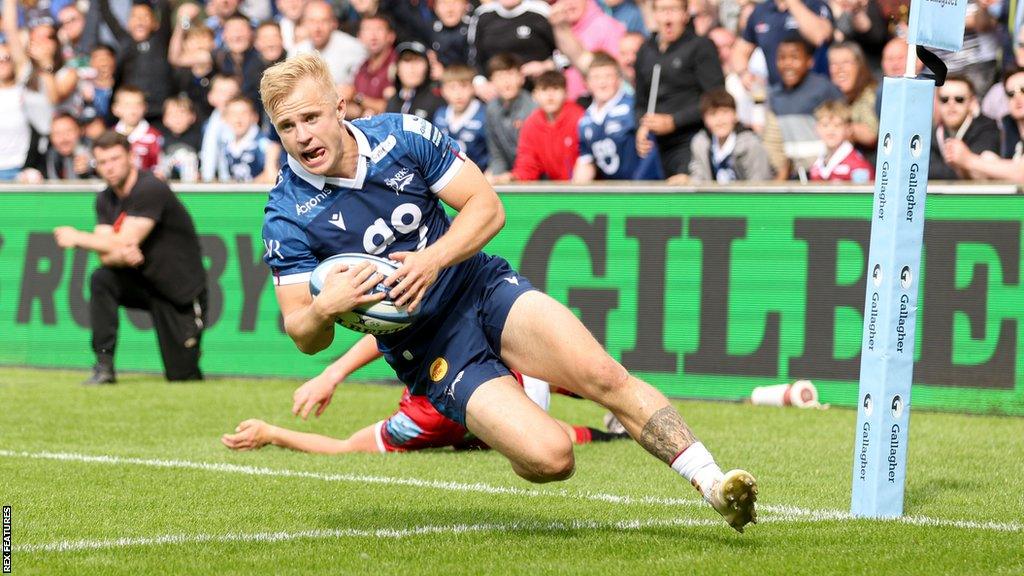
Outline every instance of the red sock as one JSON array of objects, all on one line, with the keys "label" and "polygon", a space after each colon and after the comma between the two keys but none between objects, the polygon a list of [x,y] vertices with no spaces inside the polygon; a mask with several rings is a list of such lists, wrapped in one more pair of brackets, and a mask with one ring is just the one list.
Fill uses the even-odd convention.
[{"label": "red sock", "polygon": [[580,426],[572,426],[575,433],[575,444],[589,444],[592,440],[592,435],[590,429],[586,427]]}]

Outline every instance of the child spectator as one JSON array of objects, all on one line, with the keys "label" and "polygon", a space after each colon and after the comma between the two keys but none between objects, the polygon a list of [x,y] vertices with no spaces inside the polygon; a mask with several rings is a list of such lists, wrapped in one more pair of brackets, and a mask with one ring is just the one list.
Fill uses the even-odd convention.
[{"label": "child spectator", "polygon": [[492,183],[508,182],[511,177],[510,172],[515,161],[521,128],[525,120],[536,109],[536,103],[527,91],[523,90],[525,79],[520,70],[522,61],[511,52],[495,55],[488,63],[489,80],[494,86],[497,96],[486,105],[486,137],[490,162],[485,174]]},{"label": "child spectator", "polygon": [[219,163],[224,148],[232,138],[228,127],[223,116],[224,109],[229,101],[240,94],[240,85],[234,76],[217,75],[213,78],[208,97],[208,102],[213,110],[203,130],[203,138],[200,153],[200,168],[202,180],[206,182],[216,181]]},{"label": "child spectator", "polygon": [[725,88],[713,90],[703,95],[700,104],[705,129],[698,133],[691,142],[691,162],[689,166],[690,179],[694,182],[709,182],[728,183],[744,181],[768,181],[774,176],[768,154],[757,135],[739,124],[735,99]]},{"label": "child spectator", "polygon": [[514,166],[512,172],[513,178],[520,181],[534,181],[542,179],[561,181],[570,180],[579,152],[579,140],[578,123],[584,112],[582,108],[574,102],[568,102],[565,77],[557,71],[547,71],[536,78],[533,94],[538,106],[525,121],[521,132]]},{"label": "child spectator", "polygon": [[267,139],[259,131],[259,115],[254,102],[245,96],[240,95],[230,99],[224,109],[223,116],[230,133],[230,139],[222,150],[217,171],[218,179],[222,182],[252,182],[263,172],[266,157]]},{"label": "child spectator", "polygon": [[640,180],[663,179],[659,162],[642,162],[635,148],[636,122],[633,110],[635,104],[633,94],[627,90],[617,61],[609,54],[601,51],[593,53],[586,77],[587,88],[593,98],[578,126],[580,153],[573,174],[573,183],[590,183],[595,179]]},{"label": "child spectator", "polygon": [[114,115],[118,121],[115,127],[117,132],[127,137],[131,147],[136,166],[144,170],[151,171],[159,165],[162,146],[162,134],[145,119],[147,108],[146,98],[142,90],[130,85],[123,85],[115,91],[112,109]]},{"label": "child spectator", "polygon": [[435,0],[434,5],[434,13],[436,18],[433,24],[431,42],[431,48],[436,56],[436,60],[445,68],[454,64],[466,64],[469,60],[469,53],[468,32],[471,20],[468,11],[468,0]]},{"label": "child spectator", "polygon": [[159,171],[163,178],[169,180],[179,180],[185,182],[197,182],[199,178],[199,152],[202,142],[202,132],[197,120],[193,103],[186,95],[182,94],[165,101],[161,130],[164,137],[163,155]]},{"label": "child spectator", "polygon": [[398,56],[396,75],[396,93],[388,100],[385,112],[411,114],[430,121],[444,102],[435,92],[429,76],[429,63],[425,46],[418,42],[402,42],[396,49]]},{"label": "child spectator", "polygon": [[769,110],[764,135],[764,142],[776,172],[776,180],[787,180],[793,175],[799,176],[801,180],[806,180],[806,172],[823,151],[823,145],[815,130],[814,110],[825,102],[833,100],[846,100],[841,91],[825,77],[811,72],[814,63],[812,46],[798,34],[790,34],[779,44],[776,53],[776,65],[781,82],[769,89]]},{"label": "child spectator", "polygon": [[817,159],[810,169],[810,180],[817,181],[852,182],[862,184],[872,181],[874,177],[873,167],[859,151],[855,149],[851,141],[853,130],[852,109],[843,101],[831,101],[823,104],[815,110],[816,130],[825,147],[825,153]]},{"label": "child spectator", "polygon": [[145,118],[154,119],[161,117],[163,101],[170,95],[171,66],[168,57],[171,32],[172,13],[169,0],[156,0],[159,17],[154,11],[154,7],[147,2],[132,4],[126,29],[111,11],[110,0],[98,0],[102,17],[120,45],[119,75],[120,83],[136,86],[142,91],[146,104]]},{"label": "child spectator", "polygon": [[489,162],[489,158],[486,141],[486,118],[485,107],[474,96],[473,78],[476,72],[465,64],[453,64],[445,69],[442,79],[442,95],[447,104],[438,110],[433,120],[435,126],[458,142],[461,150],[482,170],[486,170]]},{"label": "child spectator", "polygon": [[96,114],[105,120],[112,119],[111,107],[117,66],[116,53],[113,47],[103,44],[99,44],[90,51],[90,66],[79,71],[79,76],[75,99],[75,104],[82,109],[90,107],[94,110]]}]

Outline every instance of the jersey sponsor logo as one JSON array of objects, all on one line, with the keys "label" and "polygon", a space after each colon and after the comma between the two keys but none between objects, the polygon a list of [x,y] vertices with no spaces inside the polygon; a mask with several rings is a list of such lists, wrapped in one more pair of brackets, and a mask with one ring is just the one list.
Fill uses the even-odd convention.
[{"label": "jersey sponsor logo", "polygon": [[343,217],[341,212],[337,212],[330,217],[329,223],[334,226],[341,230],[347,230]]},{"label": "jersey sponsor logo", "polygon": [[267,259],[275,257],[278,259],[284,259],[280,251],[281,245],[281,240],[265,239],[263,240],[266,251],[264,255]]},{"label": "jersey sponsor logo", "polygon": [[417,205],[410,203],[403,203],[395,208],[391,215],[390,225],[382,218],[377,218],[374,223],[365,230],[363,239],[365,252],[374,255],[380,254],[391,244],[395,241],[395,232],[406,234],[419,229],[419,239],[416,250],[422,249],[426,245],[427,235],[427,225],[421,225],[422,219],[422,212]]},{"label": "jersey sponsor logo", "polygon": [[447,374],[448,370],[448,364],[445,358],[441,357],[437,357],[431,364],[429,368],[429,376],[433,382],[440,382]]},{"label": "jersey sponsor logo", "polygon": [[510,276],[502,279],[513,285],[519,286],[519,282],[518,277],[514,276]]},{"label": "jersey sponsor logo", "polygon": [[296,215],[302,215],[307,213],[314,208],[327,199],[333,194],[334,190],[330,188],[325,187],[323,191],[321,191],[311,198],[302,204],[296,203]]},{"label": "jersey sponsor logo", "polygon": [[385,180],[385,184],[394,190],[398,194],[402,193],[407,185],[411,183],[414,178],[415,174],[406,167],[402,167],[389,179]]},{"label": "jersey sponsor logo", "polygon": [[390,135],[371,151],[371,160],[373,163],[377,163],[386,156],[394,147],[398,143],[394,135]]}]

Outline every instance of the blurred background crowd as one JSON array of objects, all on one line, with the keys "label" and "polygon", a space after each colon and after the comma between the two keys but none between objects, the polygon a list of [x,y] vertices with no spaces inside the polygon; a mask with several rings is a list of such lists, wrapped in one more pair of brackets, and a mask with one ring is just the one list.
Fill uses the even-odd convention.
[{"label": "blurred background crowd", "polygon": [[[450,134],[495,184],[519,181],[667,180],[672,183],[783,180],[868,182],[873,179],[883,77],[907,73],[906,27],[910,0],[561,0],[493,0],[477,5],[474,0],[209,0],[204,4],[158,0],[3,0],[0,51],[0,181],[33,182],[95,178],[90,142],[111,127],[129,138],[137,165],[167,180],[191,182],[274,182],[284,156],[257,91],[263,70],[295,53],[318,51],[328,62],[350,120],[389,111],[416,114]],[[990,179],[1024,181],[1024,0],[970,0],[963,50],[942,54],[951,75],[936,91],[930,177],[943,180]]]}]

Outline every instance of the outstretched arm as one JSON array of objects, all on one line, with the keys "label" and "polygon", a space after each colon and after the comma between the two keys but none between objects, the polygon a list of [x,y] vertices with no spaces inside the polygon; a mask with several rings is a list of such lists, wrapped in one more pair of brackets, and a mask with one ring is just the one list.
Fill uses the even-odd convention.
[{"label": "outstretched arm", "polygon": [[119,230],[115,232],[110,225],[97,225],[92,232],[79,231],[72,227],[65,226],[56,228],[54,234],[57,244],[63,248],[82,248],[96,252],[104,265],[118,267],[132,267],[140,265],[144,261],[139,247],[155,226],[155,221],[149,218],[133,216],[125,218]]},{"label": "outstretched arm", "polygon": [[302,385],[293,393],[293,402],[292,413],[306,419],[315,406],[316,408],[315,416],[319,417],[330,403],[334,392],[338,386],[355,371],[376,359],[382,355],[377,348],[376,338],[372,335],[364,335],[356,344],[319,374]]},{"label": "outstretched arm", "polygon": [[338,454],[352,452],[379,452],[373,437],[374,425],[369,426],[355,433],[351,438],[344,440],[317,434],[300,432],[271,425],[260,420],[250,419],[240,423],[233,434],[224,434],[220,441],[227,447],[233,450],[257,450],[268,444],[302,452],[322,454]]}]

